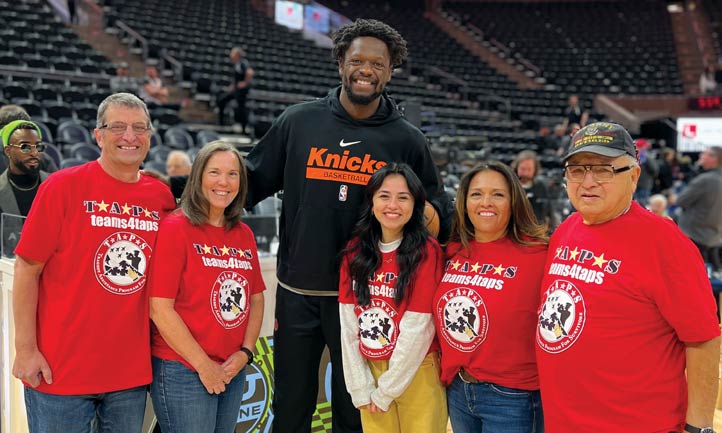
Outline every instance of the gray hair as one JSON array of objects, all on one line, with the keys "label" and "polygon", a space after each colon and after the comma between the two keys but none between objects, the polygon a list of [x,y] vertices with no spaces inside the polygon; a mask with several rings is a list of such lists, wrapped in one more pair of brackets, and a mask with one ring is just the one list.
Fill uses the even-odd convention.
[{"label": "gray hair", "polygon": [[718,167],[722,165],[722,147],[718,146],[711,146],[705,150],[709,152],[716,158]]},{"label": "gray hair", "polygon": [[96,127],[99,128],[105,124],[105,117],[107,109],[111,106],[121,106],[129,108],[140,109],[144,112],[148,120],[147,125],[152,128],[152,125],[150,115],[146,104],[138,97],[130,93],[115,93],[105,98],[101,103],[98,108],[96,123]]},{"label": "gray hair", "polygon": [[230,53],[231,55],[236,54],[238,54],[242,56],[240,57],[245,57],[246,54],[244,49],[239,46],[235,46],[231,48]]}]

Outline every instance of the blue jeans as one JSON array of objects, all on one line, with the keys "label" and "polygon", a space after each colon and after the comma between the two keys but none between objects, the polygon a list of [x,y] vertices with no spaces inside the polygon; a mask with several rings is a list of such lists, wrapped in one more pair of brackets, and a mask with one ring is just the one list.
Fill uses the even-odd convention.
[{"label": "blue jeans", "polygon": [[152,361],[153,373],[153,381],[151,385],[151,397],[158,422],[163,433],[233,433],[239,417],[240,408],[245,385],[246,368],[242,369],[230,382],[222,394],[209,394],[200,379],[198,373],[188,368],[180,362],[165,360],[153,357]]},{"label": "blue jeans", "polygon": [[486,382],[476,384],[466,383],[457,375],[447,390],[448,411],[454,433],[544,433],[542,406],[539,391],[529,391],[505,387]]},{"label": "blue jeans", "polygon": [[125,390],[99,394],[79,395],[58,395],[43,393],[26,386],[25,391],[25,401],[28,419],[29,433],[65,433],[69,432],[78,433],[141,433],[147,393],[147,386],[142,386]]}]

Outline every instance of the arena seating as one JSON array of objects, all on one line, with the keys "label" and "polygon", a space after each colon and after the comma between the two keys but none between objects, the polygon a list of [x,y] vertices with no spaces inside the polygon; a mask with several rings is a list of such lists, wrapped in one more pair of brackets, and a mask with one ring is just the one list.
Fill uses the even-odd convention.
[{"label": "arena seating", "polygon": [[[620,1],[556,3],[552,2],[517,4],[503,2],[493,3],[451,3],[448,8],[483,31],[486,37],[495,38],[542,69],[543,76],[561,90],[586,96],[599,93],[614,94],[682,94],[683,90],[677,67],[677,62],[670,20],[665,0],[637,2]],[[520,7],[524,7],[524,13],[518,13]]]}]

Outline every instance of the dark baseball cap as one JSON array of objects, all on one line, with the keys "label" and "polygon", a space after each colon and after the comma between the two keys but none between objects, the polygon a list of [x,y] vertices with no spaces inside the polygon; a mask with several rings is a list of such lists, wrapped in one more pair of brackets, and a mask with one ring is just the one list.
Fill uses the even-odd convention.
[{"label": "dark baseball cap", "polygon": [[614,158],[627,154],[635,158],[637,157],[637,153],[634,141],[625,128],[618,124],[606,122],[598,122],[586,126],[578,131],[572,138],[568,151],[563,160],[565,161],[573,155],[583,152],[588,152]]}]

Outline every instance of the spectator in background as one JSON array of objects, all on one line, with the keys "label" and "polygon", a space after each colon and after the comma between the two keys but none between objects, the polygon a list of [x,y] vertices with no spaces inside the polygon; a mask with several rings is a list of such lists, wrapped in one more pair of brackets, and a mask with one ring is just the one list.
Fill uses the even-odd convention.
[{"label": "spectator in background", "polygon": [[59,171],[42,183],[25,224],[16,252],[13,294],[16,352],[12,373],[25,384],[25,401],[30,433],[89,433],[93,431],[112,433],[141,433],[148,385],[152,378],[149,337],[148,302],[145,290],[146,274],[160,219],[176,207],[169,189],[156,179],[141,174],[139,168],[150,147],[151,120],[145,104],[132,94],[121,93],[109,96],[100,104],[94,134],[102,154],[96,161]]},{"label": "spectator in background", "polygon": [[635,143],[637,150],[639,163],[641,170],[640,175],[634,195],[634,199],[644,207],[647,205],[653,187],[654,187],[659,170],[654,154],[651,151],[651,143],[644,139],[637,139]]},{"label": "spectator in background", "polygon": [[546,430],[553,433],[592,432],[697,432],[712,425],[720,362],[720,329],[709,279],[697,249],[671,221],[657,217],[632,200],[640,173],[633,138],[619,125],[600,121],[581,129],[572,139],[570,150],[564,158],[568,197],[577,211],[562,223],[551,237],[539,311],[536,355],[543,399]]},{"label": "spectator in background", "polygon": [[712,65],[707,65],[704,70],[701,74],[699,80],[699,88],[700,94],[705,95],[712,95],[716,93],[718,85],[717,81],[715,79],[715,67]]},{"label": "spectator in background", "polygon": [[712,146],[705,150],[700,154],[698,163],[703,172],[692,179],[676,198],[676,205],[683,209],[678,221],[681,229],[697,246],[706,262],[711,263],[715,271],[722,270],[718,250],[722,242],[722,147]]},{"label": "spectator in background", "polygon": [[[31,121],[31,118],[25,110],[21,106],[9,104],[0,107],[0,129],[12,121],[19,120]],[[40,158],[40,170],[50,173],[57,171],[58,168],[54,160],[47,153],[41,153]],[[0,156],[0,170],[3,170],[8,167],[8,156],[3,152]]]},{"label": "spectator in background", "polygon": [[[564,111],[564,117],[563,126],[568,130],[572,124],[579,124],[580,127],[584,127],[587,123],[589,114],[580,104],[579,99],[577,95],[570,95],[568,99],[568,105]],[[571,135],[577,131],[570,131]]]},{"label": "spectator in background", "polygon": [[666,218],[671,218],[668,213],[667,209],[668,205],[668,201],[666,197],[662,194],[655,194],[650,197],[648,204],[648,209],[657,215]]},{"label": "spectator in background", "polygon": [[520,152],[512,162],[511,167],[518,177],[525,193],[531,204],[538,223],[553,228],[553,217],[549,192],[545,182],[539,176],[541,170],[541,166],[537,152],[530,150],[525,150]]},{"label": "spectator in background", "polygon": [[147,65],[145,69],[145,76],[143,82],[143,86],[140,91],[140,96],[146,103],[150,107],[169,104],[169,90],[163,83],[159,75],[157,68],[153,65]]},{"label": "spectator in background", "polygon": [[110,87],[112,92],[116,93],[121,92],[125,92],[138,95],[139,89],[139,85],[137,80],[129,75],[129,68],[127,62],[120,62],[116,68],[116,75],[110,79]]},{"label": "spectator in background", "polygon": [[179,150],[173,150],[168,154],[166,164],[166,174],[169,176],[185,176],[190,174],[192,165],[190,158],[186,152]]},{"label": "spectator in background", "polygon": [[40,169],[40,155],[45,151],[45,146],[42,140],[42,132],[36,124],[30,121],[18,120],[11,122],[0,129],[4,151],[9,160],[9,166],[0,176],[0,212],[18,215],[27,216],[40,184],[48,177],[48,173]]},{"label": "spectator in background", "polygon": [[558,124],[554,126],[553,133],[553,145],[552,147],[553,153],[559,156],[563,155],[566,151],[568,147],[571,136],[567,134],[565,126],[562,124]]},{"label": "spectator in background", "polygon": [[41,183],[48,177],[48,173],[40,170],[40,156],[44,150],[44,144],[41,140],[42,134],[40,128],[32,122],[23,120],[17,120],[11,122],[0,130],[0,141],[3,145],[5,154],[9,160],[9,166],[0,176],[0,213],[5,213],[10,215],[0,217],[0,227],[2,227],[2,254],[10,257],[19,239],[24,220],[15,216],[27,216]]},{"label": "spectator in background", "polygon": [[251,86],[254,71],[247,59],[245,51],[239,47],[233,47],[229,53],[229,57],[233,64],[233,77],[232,82],[228,87],[226,93],[220,96],[217,102],[219,113],[219,125],[225,125],[225,108],[231,100],[235,100],[237,105],[234,117],[235,122],[240,123],[243,134],[247,134],[246,128],[248,121],[248,114],[246,106],[246,99]]},{"label": "spectator in background", "polygon": [[682,180],[682,175],[679,162],[677,156],[676,150],[671,148],[666,147],[661,150],[661,158],[658,165],[659,167],[657,179],[657,186],[656,191],[666,194],[672,194],[676,182]]}]

